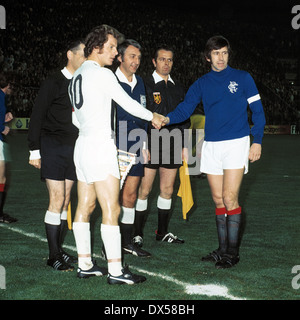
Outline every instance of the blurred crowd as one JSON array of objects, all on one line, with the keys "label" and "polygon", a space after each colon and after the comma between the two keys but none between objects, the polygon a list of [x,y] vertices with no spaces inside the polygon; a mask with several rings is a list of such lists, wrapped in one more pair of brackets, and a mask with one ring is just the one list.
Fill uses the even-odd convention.
[{"label": "blurred crowd", "polygon": [[230,66],[248,71],[254,78],[260,91],[267,118],[267,124],[292,124],[298,113],[299,99],[299,92],[291,81],[286,81],[286,73],[299,73],[299,65],[281,60],[297,61],[297,48],[293,34],[269,25],[259,25],[241,21],[233,22],[234,17],[223,17],[219,14],[209,16],[199,11],[180,10],[176,7],[159,5],[157,1],[151,5],[146,2],[136,0],[126,1],[119,0],[83,1],[78,0],[26,1],[15,0],[6,5],[7,22],[6,29],[1,31],[0,46],[0,70],[13,72],[16,76],[15,93],[8,104],[16,117],[29,117],[39,88],[41,83],[50,72],[63,67],[63,53],[67,41],[85,37],[93,27],[104,23],[115,27],[127,37],[139,41],[143,48],[143,58],[138,72],[142,77],[153,72],[152,53],[158,43],[167,43],[175,49],[175,57],[172,75],[182,83],[186,89],[199,77],[210,70],[203,58],[203,51],[207,38],[220,33],[229,39],[233,50]]}]

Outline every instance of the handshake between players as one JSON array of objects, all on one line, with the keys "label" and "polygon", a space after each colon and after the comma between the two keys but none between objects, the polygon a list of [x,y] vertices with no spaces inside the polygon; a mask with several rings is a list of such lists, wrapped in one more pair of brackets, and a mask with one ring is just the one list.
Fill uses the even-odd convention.
[{"label": "handshake between players", "polygon": [[169,122],[169,118],[155,112],[153,114],[153,119],[151,121],[153,126],[157,129],[162,129],[160,128],[168,124]]}]

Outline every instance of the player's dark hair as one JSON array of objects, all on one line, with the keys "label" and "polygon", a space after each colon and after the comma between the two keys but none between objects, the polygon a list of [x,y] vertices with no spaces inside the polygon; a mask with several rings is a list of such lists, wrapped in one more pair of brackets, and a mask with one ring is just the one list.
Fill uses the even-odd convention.
[{"label": "player's dark hair", "polygon": [[66,51],[67,53],[70,49],[70,51],[75,52],[79,50],[80,49],[80,45],[85,43],[83,39],[79,39],[77,40],[71,41],[67,44]]},{"label": "player's dark hair", "polygon": [[220,35],[216,36],[214,36],[208,39],[204,51],[204,57],[206,61],[206,58],[211,59],[211,51],[214,50],[218,50],[224,47],[226,47],[228,48],[228,52],[230,55],[231,51],[231,50],[229,42],[226,38]]},{"label": "player's dark hair", "polygon": [[173,59],[174,57],[174,51],[172,47],[166,44],[159,44],[161,45],[157,46],[154,52],[153,58],[156,62],[157,61],[158,53],[160,50],[171,51],[173,54]]},{"label": "player's dark hair", "polygon": [[15,77],[13,73],[9,72],[1,72],[0,75],[0,88],[3,89],[9,85],[11,85],[11,88],[14,85]]},{"label": "player's dark hair", "polygon": [[85,40],[85,44],[84,53],[86,58],[92,53],[93,49],[99,47],[97,48],[102,49],[105,43],[107,42],[109,34],[116,38],[119,44],[120,43],[124,41],[124,37],[119,31],[114,28],[104,24],[94,28],[87,36]]},{"label": "player's dark hair", "polygon": [[133,46],[141,51],[142,51],[142,48],[140,44],[136,41],[132,39],[127,39],[122,42],[122,43],[118,45],[118,56],[120,56],[123,62],[123,60],[124,54],[126,50],[130,45]]},{"label": "player's dark hair", "polygon": [[59,64],[61,68],[62,67],[66,66],[68,62],[67,53],[69,50],[73,52],[74,53],[76,53],[76,51],[80,50],[80,45],[83,44],[84,44],[84,39],[75,39],[77,40],[72,40],[68,42],[64,49],[63,54],[60,59],[60,60]]}]

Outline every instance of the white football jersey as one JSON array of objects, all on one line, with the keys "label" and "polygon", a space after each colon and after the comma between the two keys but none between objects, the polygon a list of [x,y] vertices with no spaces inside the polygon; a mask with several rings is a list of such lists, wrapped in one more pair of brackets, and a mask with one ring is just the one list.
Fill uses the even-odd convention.
[{"label": "white football jersey", "polygon": [[144,120],[151,121],[153,117],[153,114],[128,95],[119,84],[116,77],[112,71],[107,68],[100,66],[97,62],[90,60],[86,60],[82,65],[74,74],[72,81],[69,87],[69,93],[73,108],[75,112],[76,119],[73,120],[74,125],[79,126],[79,135],[95,135],[102,139],[111,139],[111,107],[112,99],[129,113]]}]

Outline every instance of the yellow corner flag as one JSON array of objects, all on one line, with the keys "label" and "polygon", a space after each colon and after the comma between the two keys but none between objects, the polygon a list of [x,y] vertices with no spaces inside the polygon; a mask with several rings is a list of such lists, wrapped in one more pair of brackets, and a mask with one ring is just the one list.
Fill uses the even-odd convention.
[{"label": "yellow corner flag", "polygon": [[182,165],[179,170],[180,186],[177,195],[178,196],[182,198],[182,207],[183,219],[186,220],[187,213],[188,213],[194,204],[192,192],[191,187],[190,179],[187,162],[184,160]]},{"label": "yellow corner flag", "polygon": [[71,230],[72,230],[72,221],[71,206],[71,201],[70,201],[68,206],[67,217],[68,229]]}]

